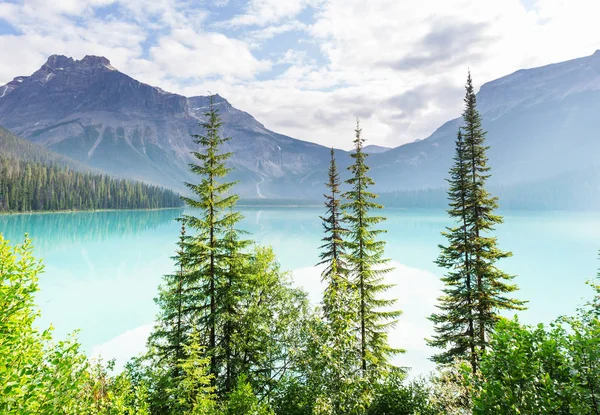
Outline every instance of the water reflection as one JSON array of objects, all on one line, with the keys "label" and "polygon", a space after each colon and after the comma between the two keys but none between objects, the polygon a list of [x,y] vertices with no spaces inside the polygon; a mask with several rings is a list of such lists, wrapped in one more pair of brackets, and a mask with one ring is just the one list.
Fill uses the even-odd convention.
[{"label": "water reflection", "polygon": [[164,210],[138,210],[116,211],[80,212],[0,215],[0,231],[6,239],[17,241],[22,240],[26,232],[32,238],[36,249],[47,253],[63,249],[69,246],[92,241],[97,242],[107,241],[115,237],[122,238],[135,235],[155,229],[161,225],[171,222],[182,214],[183,209],[166,209]]}]

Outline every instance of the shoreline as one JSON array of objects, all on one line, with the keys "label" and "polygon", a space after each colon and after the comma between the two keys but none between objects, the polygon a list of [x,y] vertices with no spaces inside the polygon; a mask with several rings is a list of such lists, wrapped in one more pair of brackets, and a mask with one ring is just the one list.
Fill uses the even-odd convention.
[{"label": "shoreline", "polygon": [[108,212],[112,212],[135,211],[150,211],[173,210],[181,210],[185,207],[168,207],[166,208],[147,208],[125,209],[106,209],[84,210],[69,210],[47,211],[39,211],[17,212],[0,212],[0,216],[26,215],[47,214],[63,214],[86,213]]}]

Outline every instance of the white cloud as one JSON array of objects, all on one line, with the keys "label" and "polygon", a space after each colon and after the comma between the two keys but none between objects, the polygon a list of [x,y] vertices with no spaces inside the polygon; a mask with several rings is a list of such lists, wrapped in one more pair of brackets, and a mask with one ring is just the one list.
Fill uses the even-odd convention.
[{"label": "white cloud", "polygon": [[250,0],[244,13],[237,16],[230,20],[229,25],[234,26],[263,26],[270,23],[276,23],[286,18],[293,18],[312,2],[309,0]]},{"label": "white cloud", "polygon": [[249,38],[253,39],[255,47],[259,47],[261,43],[274,37],[288,32],[295,31],[305,31],[308,29],[308,25],[296,20],[295,20],[278,25],[272,25],[253,31],[248,34]]},{"label": "white cloud", "polygon": [[[19,34],[0,35],[0,47],[11,59],[0,63],[0,83],[35,71],[51,53],[60,53],[80,58],[86,54],[106,55],[117,68],[141,80],[171,91],[194,95],[216,90],[239,108],[250,112],[268,127],[280,133],[346,149],[351,144],[354,118],[361,117],[365,135],[371,143],[394,146],[427,136],[445,121],[461,114],[462,89],[467,69],[471,69],[477,85],[522,68],[588,55],[600,47],[600,33],[597,29],[600,2],[585,0],[538,0],[528,9],[518,0],[375,0],[367,2],[360,0],[251,0],[234,16],[218,22],[210,21],[213,15],[189,2],[170,0],[88,0],[55,3],[41,0],[27,0],[20,3],[0,3],[0,17],[18,29]],[[121,11],[106,17],[95,16],[95,10],[108,4]],[[298,31],[298,37],[282,47],[277,42],[277,35]],[[287,66],[282,73],[269,71],[274,63]],[[225,31],[234,27],[235,36]],[[314,22],[305,21],[312,14]]]},{"label": "white cloud", "polygon": [[200,78],[217,75],[225,77],[229,76],[244,79],[252,78],[256,73],[270,69],[270,62],[256,59],[249,50],[248,45],[242,41],[229,38],[222,34],[213,32],[207,33],[198,33],[191,29],[176,29],[167,36],[162,37],[157,44],[150,49],[152,60],[169,78]]}]

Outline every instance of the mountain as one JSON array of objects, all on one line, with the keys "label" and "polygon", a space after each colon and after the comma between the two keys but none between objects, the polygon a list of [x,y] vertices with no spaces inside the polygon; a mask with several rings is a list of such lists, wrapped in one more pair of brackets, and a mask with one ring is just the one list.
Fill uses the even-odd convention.
[{"label": "mountain", "polygon": [[[54,54],[34,75],[18,77],[0,88],[0,124],[30,140],[85,164],[112,174],[158,184],[182,191],[184,182],[192,180],[187,165],[193,161],[189,152],[197,148],[189,135],[202,132],[198,124],[202,120],[208,104],[208,97],[185,97],[139,82],[114,68],[106,58],[86,55],[81,61]],[[521,70],[483,85],[477,96],[484,127],[488,132],[489,164],[492,168],[491,185],[499,187],[551,182],[572,172],[596,168],[600,146],[600,50],[590,56],[536,68]],[[276,198],[316,200],[321,197],[329,159],[329,148],[271,132],[249,114],[235,108],[224,98],[217,96],[217,103],[224,122],[223,133],[233,138],[223,149],[234,153],[230,163],[233,179],[241,181],[235,189],[243,198],[269,201]],[[417,189],[434,189],[443,187],[454,152],[454,140],[462,119],[447,121],[430,136],[393,149],[370,145],[365,148],[377,192]],[[345,176],[349,159],[346,152],[338,150],[339,171]]]},{"label": "mountain", "polygon": [[0,126],[0,157],[28,162],[38,163],[46,165],[55,165],[67,167],[73,170],[84,172],[93,170],[85,165],[67,157],[50,151],[43,147],[17,136],[8,130]]},{"label": "mountain", "polygon": [[[377,145],[365,145],[367,146],[363,147],[363,151],[368,154],[376,154],[383,153],[391,149],[390,147],[379,146]],[[353,150],[350,151],[353,152]]]},{"label": "mountain", "polygon": [[[487,137],[489,164],[492,168],[491,185],[508,185],[539,182],[571,172],[593,167],[599,164],[597,156],[600,152],[600,50],[590,56],[531,69],[521,70],[483,85],[477,95],[478,103]],[[392,191],[400,189],[418,189],[442,187],[454,153],[454,142],[461,119],[455,119],[445,123],[428,138],[398,147],[381,154],[374,154],[370,157],[371,171],[380,191]]]},{"label": "mountain", "polygon": [[[198,149],[189,135],[203,132],[198,125],[208,107],[208,97],[185,97],[139,82],[114,68],[105,57],[87,56],[80,60],[53,54],[41,68],[30,76],[20,76],[0,88],[0,124],[31,141],[113,175],[146,181],[179,190],[184,190],[183,182],[193,180],[187,165],[194,161],[189,152]],[[268,130],[248,113],[236,109],[224,98],[217,96],[216,102],[224,123],[223,134],[232,138],[222,150],[234,152],[230,164],[234,169],[232,180],[241,180],[235,191],[245,197],[299,197],[320,192],[326,173],[329,149],[319,145],[294,139]]]}]

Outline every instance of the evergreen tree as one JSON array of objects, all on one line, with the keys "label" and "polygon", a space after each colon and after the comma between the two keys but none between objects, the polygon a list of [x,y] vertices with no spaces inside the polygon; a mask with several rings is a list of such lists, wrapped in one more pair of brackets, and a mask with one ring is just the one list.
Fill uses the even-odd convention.
[{"label": "evergreen tree", "polygon": [[[191,237],[188,246],[190,262],[199,297],[197,308],[199,332],[207,334],[206,352],[210,358],[210,373],[217,382],[221,379],[219,371],[222,361],[220,338],[223,321],[228,319],[223,315],[231,308],[218,306],[222,304],[229,304],[227,285],[227,275],[230,269],[230,262],[233,237],[224,238],[224,234],[235,232],[234,226],[243,218],[241,214],[232,210],[239,197],[229,191],[236,183],[220,181],[232,170],[225,165],[232,153],[223,153],[219,150],[230,138],[221,137],[220,132],[222,122],[215,104],[215,97],[211,95],[209,110],[205,113],[206,121],[201,124],[205,134],[193,135],[194,142],[202,148],[192,154],[198,159],[198,164],[190,164],[191,171],[202,178],[199,184],[185,183],[196,198],[188,197],[183,198],[188,207],[200,210],[200,216],[186,215],[184,219],[187,225],[198,233]],[[237,245],[243,244],[237,241]]]},{"label": "evergreen tree", "polygon": [[235,228],[235,222],[231,221],[229,229],[223,234],[225,267],[223,277],[223,284],[219,291],[219,313],[223,318],[222,331],[222,338],[220,350],[224,373],[223,388],[226,393],[230,393],[236,385],[236,378],[244,369],[240,362],[239,351],[236,345],[235,333],[240,329],[240,318],[244,311],[242,307],[242,297],[248,293],[249,265],[249,255],[245,252],[251,241],[242,239],[241,236],[247,233]]},{"label": "evergreen tree", "polygon": [[367,175],[369,168],[365,162],[367,154],[363,152],[364,140],[361,136],[361,130],[358,121],[355,131],[355,152],[350,155],[355,161],[348,168],[352,175],[346,182],[352,188],[343,195],[347,200],[341,207],[348,212],[344,215],[344,220],[349,226],[346,243],[348,250],[346,256],[352,284],[357,293],[357,303],[355,307],[357,318],[358,339],[362,373],[366,376],[368,368],[373,374],[390,367],[389,358],[400,351],[389,346],[387,332],[395,323],[401,312],[389,309],[396,301],[383,299],[379,296],[392,286],[383,282],[384,275],[393,269],[384,267],[390,262],[384,256],[385,242],[376,238],[386,231],[375,228],[385,218],[369,214],[374,210],[382,209],[382,206],[373,201],[377,196],[368,190],[375,182]]},{"label": "evergreen tree", "polygon": [[0,151],[0,212],[54,211],[65,210],[128,209],[136,209],[178,207],[182,204],[179,195],[171,191],[156,186],[123,179],[118,179],[95,173],[75,171],[69,167],[59,164],[41,164],[37,162],[21,160],[17,158],[7,158]]},{"label": "evergreen tree", "polygon": [[446,285],[443,296],[439,300],[438,311],[429,318],[434,322],[436,334],[428,343],[446,350],[432,359],[439,363],[450,363],[456,358],[469,360],[473,373],[478,370],[479,360],[487,345],[489,335],[498,320],[500,311],[510,309],[523,309],[523,302],[511,298],[507,295],[517,290],[517,286],[509,283],[514,277],[498,269],[495,264],[498,260],[511,256],[510,252],[501,251],[497,246],[497,239],[490,235],[496,224],[502,223],[502,217],[493,213],[498,206],[497,199],[486,190],[486,181],[490,177],[485,142],[485,133],[482,128],[480,115],[476,107],[476,98],[470,73],[467,80],[463,118],[465,125],[461,127],[457,137],[454,164],[450,171],[449,190],[450,207],[448,213],[456,222],[455,226],[449,228],[443,233],[449,243],[440,246],[441,252],[436,263],[447,271],[442,280]]},{"label": "evergreen tree", "polygon": [[328,174],[329,181],[325,184],[331,193],[325,195],[326,217],[320,216],[326,236],[321,240],[325,243],[320,247],[322,251],[320,255],[321,262],[316,265],[326,265],[322,273],[322,280],[327,284],[324,297],[324,310],[327,317],[331,319],[331,314],[336,312],[335,305],[340,294],[341,284],[348,288],[347,276],[348,272],[345,260],[345,248],[343,238],[343,233],[347,231],[342,226],[342,217],[340,195],[340,181],[335,159],[335,153],[333,147],[330,152],[331,158]]},{"label": "evergreen tree", "polygon": [[185,356],[184,351],[189,339],[190,334],[193,327],[192,322],[189,317],[193,312],[197,298],[192,295],[194,292],[189,270],[186,246],[188,240],[184,223],[182,223],[177,253],[173,258],[177,267],[177,272],[163,277],[163,283],[159,288],[159,296],[155,300],[161,312],[157,317],[157,324],[150,336],[149,341],[150,346],[154,348],[159,358],[170,370],[170,374],[175,379],[179,379],[181,363]]},{"label": "evergreen tree", "polygon": [[332,414],[353,414],[364,408],[368,399],[365,395],[365,383],[360,375],[361,362],[356,346],[355,328],[357,295],[348,278],[348,272],[345,256],[345,244],[342,236],[347,230],[342,227],[342,217],[340,195],[340,181],[335,159],[335,152],[331,148],[331,160],[328,175],[329,179],[326,185],[330,193],[325,194],[326,217],[321,217],[325,233],[319,265],[325,265],[321,278],[326,284],[323,299],[323,318],[307,324],[310,332],[307,359],[309,378],[307,383],[314,393],[315,408],[331,408]]},{"label": "evergreen tree", "polygon": [[447,240],[447,245],[440,245],[441,253],[436,261],[437,265],[448,270],[442,280],[445,284],[444,295],[440,297],[438,306],[439,312],[432,315],[429,319],[434,323],[436,335],[428,342],[431,346],[445,349],[445,351],[433,357],[434,362],[445,364],[452,363],[455,358],[468,358],[474,372],[477,367],[477,355],[475,349],[476,344],[473,314],[474,310],[473,305],[475,293],[470,254],[469,208],[467,203],[470,180],[470,172],[468,168],[463,137],[460,129],[457,135],[454,164],[450,171],[448,196],[450,201],[448,212],[449,216],[456,221],[456,225],[448,228],[443,234]]},{"label": "evergreen tree", "polygon": [[486,189],[486,181],[490,177],[485,139],[486,133],[482,130],[481,117],[476,106],[476,98],[470,73],[469,73],[466,86],[465,107],[463,118],[465,124],[462,128],[467,163],[470,181],[466,202],[469,209],[467,221],[469,228],[470,239],[469,248],[472,274],[475,280],[476,289],[475,302],[475,329],[477,333],[477,345],[481,354],[486,348],[489,335],[499,318],[499,312],[503,310],[516,310],[523,309],[524,302],[508,297],[519,288],[510,282],[514,277],[497,268],[495,264],[498,260],[509,257],[512,253],[500,250],[497,246],[497,238],[489,235],[494,229],[495,225],[502,223],[502,217],[494,213],[498,206],[498,199],[490,194]]},{"label": "evergreen tree", "polygon": [[[230,369],[231,348],[229,344],[231,329],[229,325],[235,317],[227,315],[234,312],[233,303],[235,299],[233,280],[241,276],[236,275],[237,262],[241,259],[239,253],[249,243],[240,239],[235,226],[242,218],[242,214],[233,210],[239,197],[230,190],[236,183],[222,181],[231,170],[225,165],[232,153],[221,153],[221,147],[231,138],[221,137],[220,130],[223,124],[215,104],[215,97],[211,95],[209,111],[205,114],[207,120],[201,124],[205,134],[193,135],[194,142],[200,145],[200,150],[192,153],[198,160],[198,164],[190,164],[191,171],[202,177],[199,184],[185,183],[197,199],[188,196],[183,198],[187,205],[200,211],[200,216],[186,215],[184,219],[187,225],[198,233],[191,237],[187,248],[199,301],[196,306],[197,323],[199,332],[207,334],[206,351],[210,359],[210,373],[214,379],[219,393],[226,392],[235,385],[228,374],[225,380],[219,370],[223,367]],[[227,335],[223,336],[224,324],[227,328]]]}]

